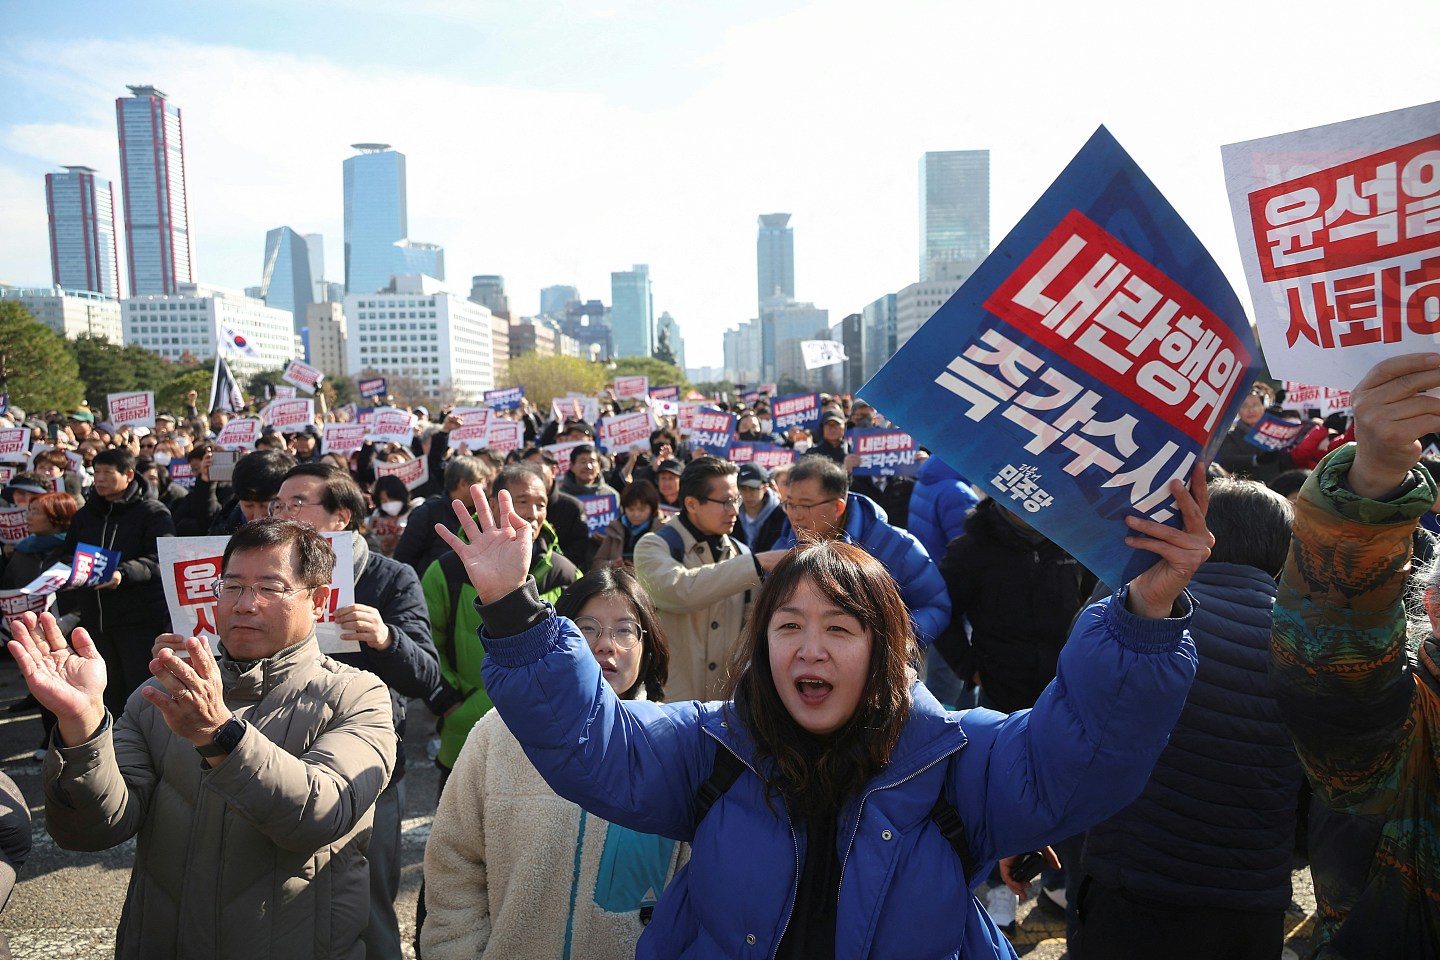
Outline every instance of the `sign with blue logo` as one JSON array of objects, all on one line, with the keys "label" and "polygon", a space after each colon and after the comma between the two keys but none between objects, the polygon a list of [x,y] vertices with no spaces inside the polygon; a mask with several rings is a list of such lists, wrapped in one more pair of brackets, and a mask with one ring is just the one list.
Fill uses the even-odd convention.
[{"label": "sign with blue logo", "polygon": [[1246,315],[1223,273],[1192,231],[1103,126],[975,273],[860,391],[917,439],[1115,587],[1154,564],[1154,554],[1125,547],[1125,517],[1134,514],[1179,525],[1169,480],[1188,480],[1197,460],[1211,459],[1253,379],[1258,356]]}]

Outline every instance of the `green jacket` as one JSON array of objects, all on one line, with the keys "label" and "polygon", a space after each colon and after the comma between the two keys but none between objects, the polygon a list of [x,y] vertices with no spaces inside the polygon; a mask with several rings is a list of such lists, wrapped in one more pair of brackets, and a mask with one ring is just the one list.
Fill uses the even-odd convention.
[{"label": "green jacket", "polygon": [[[434,641],[440,656],[443,690],[429,705],[434,714],[442,717],[441,748],[437,759],[447,770],[452,768],[471,729],[492,706],[481,679],[480,668],[486,653],[478,632],[483,623],[475,604],[477,596],[458,556],[451,551],[429,565],[421,581],[428,609]],[[543,600],[553,603],[564,589],[582,575],[556,545],[557,535],[548,522],[543,525],[530,571],[536,582]]]}]

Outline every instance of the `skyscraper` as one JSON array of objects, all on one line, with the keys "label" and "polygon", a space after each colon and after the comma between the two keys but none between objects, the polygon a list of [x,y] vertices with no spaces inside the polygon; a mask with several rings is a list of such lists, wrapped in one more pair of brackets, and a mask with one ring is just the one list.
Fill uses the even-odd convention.
[{"label": "skyscraper", "polygon": [[639,356],[649,357],[653,354],[654,344],[653,309],[648,265],[636,264],[631,271],[611,272],[612,296],[611,314],[613,350],[616,357]]},{"label": "skyscraper", "polygon": [[312,302],[323,302],[329,299],[327,285],[325,278],[324,253],[323,235],[318,233],[304,234],[309,260],[309,268],[312,285]]},{"label": "skyscraper", "polygon": [[286,225],[267,232],[260,296],[270,307],[292,312],[294,332],[298,334],[306,324],[307,306],[314,301],[314,288],[311,271],[311,258],[307,239]]},{"label": "skyscraper", "polygon": [[53,284],[66,290],[89,291],[116,298],[120,295],[112,188],[110,182],[96,177],[96,170],[83,166],[67,166],[64,173],[46,174],[46,195],[49,220]]},{"label": "skyscraper", "polygon": [[493,316],[502,316],[508,320],[510,313],[502,275],[474,275],[472,279],[472,284],[469,300],[487,306]]},{"label": "skyscraper", "polygon": [[347,292],[369,294],[388,286],[391,277],[397,273],[395,243],[407,237],[406,158],[387,144],[359,143],[351,145],[360,153],[345,160],[343,166],[344,192],[344,241],[345,285]]},{"label": "skyscraper", "polygon": [[551,316],[562,316],[566,314],[567,304],[572,301],[578,301],[580,297],[577,287],[570,285],[552,285],[541,290],[540,314]]},{"label": "skyscraper", "polygon": [[182,119],[179,108],[169,104],[165,94],[151,85],[128,86],[133,96],[116,100],[130,296],[176,293],[179,284],[193,282],[193,251],[189,232]]},{"label": "skyscraper", "polygon": [[794,268],[794,246],[793,229],[787,225],[791,215],[787,213],[760,214],[757,248],[758,302],[763,306],[766,300],[777,295],[792,300],[795,295]]},{"label": "skyscraper", "polygon": [[927,152],[919,163],[919,277],[922,282],[932,278],[931,264],[938,261],[964,262],[970,272],[990,253],[989,224],[989,150]]}]

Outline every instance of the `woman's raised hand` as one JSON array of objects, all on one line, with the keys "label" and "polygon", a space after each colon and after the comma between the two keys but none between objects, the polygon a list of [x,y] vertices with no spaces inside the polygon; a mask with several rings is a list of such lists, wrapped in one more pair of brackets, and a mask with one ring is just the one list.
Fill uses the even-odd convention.
[{"label": "woman's raised hand", "polygon": [[482,604],[488,604],[500,599],[524,584],[531,564],[533,532],[530,523],[515,513],[509,491],[501,489],[496,498],[496,517],[492,515],[483,487],[477,484],[471,488],[476,513],[473,517],[461,501],[455,500],[452,505],[460,521],[463,538],[437,523],[434,530],[461,559],[467,574]]},{"label": "woman's raised hand", "polygon": [[1143,617],[1162,618],[1170,616],[1174,604],[1200,565],[1208,559],[1215,540],[1206,523],[1208,500],[1205,464],[1196,463],[1188,490],[1180,480],[1171,480],[1170,487],[1183,521],[1180,529],[1135,515],[1126,518],[1131,534],[1126,537],[1126,545],[1156,554],[1159,558],[1156,563],[1131,581],[1127,605],[1131,612]]}]

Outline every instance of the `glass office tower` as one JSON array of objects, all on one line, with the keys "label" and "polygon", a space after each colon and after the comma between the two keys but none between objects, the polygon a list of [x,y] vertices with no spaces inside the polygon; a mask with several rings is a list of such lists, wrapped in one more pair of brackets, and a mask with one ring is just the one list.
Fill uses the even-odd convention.
[{"label": "glass office tower", "polygon": [[118,263],[112,187],[109,181],[97,178],[95,169],[83,166],[67,166],[64,173],[46,174],[46,188],[53,284],[67,290],[96,292],[115,299],[120,296]]},{"label": "glass office tower", "polygon": [[189,232],[181,110],[169,103],[164,93],[151,85],[129,86],[132,97],[116,99],[130,296],[176,293],[179,284],[193,282],[193,251]]}]

